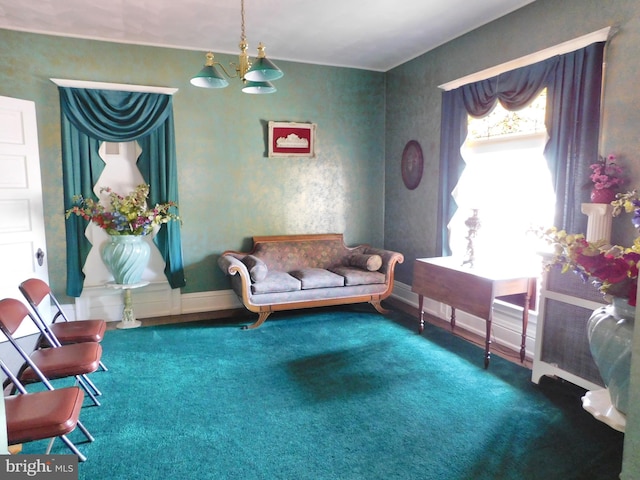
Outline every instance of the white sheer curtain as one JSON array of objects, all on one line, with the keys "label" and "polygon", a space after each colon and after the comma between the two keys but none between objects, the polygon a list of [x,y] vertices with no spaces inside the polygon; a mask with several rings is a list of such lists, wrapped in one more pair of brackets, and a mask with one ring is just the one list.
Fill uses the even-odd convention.
[{"label": "white sheer curtain", "polygon": [[548,226],[553,225],[555,199],[550,173],[542,151],[548,139],[546,132],[523,135],[508,135],[479,140],[466,140],[460,151],[467,166],[452,194],[459,208],[448,226],[450,230],[451,248],[453,255],[462,259],[466,253],[468,228],[463,224],[475,208],[482,224],[474,241],[475,264],[502,270],[516,266],[533,268],[537,261],[536,254],[541,248],[540,242],[530,231],[532,227]]}]

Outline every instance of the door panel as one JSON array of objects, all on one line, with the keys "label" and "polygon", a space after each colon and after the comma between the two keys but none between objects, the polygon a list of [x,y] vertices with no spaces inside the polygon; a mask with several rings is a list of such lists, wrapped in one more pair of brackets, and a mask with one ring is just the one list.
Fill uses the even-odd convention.
[{"label": "door panel", "polygon": [[[38,144],[35,106],[34,102],[0,96],[0,213],[0,264],[2,271],[0,278],[0,298],[12,297],[23,300],[18,288],[19,283],[33,276],[48,282],[47,260]],[[18,336],[35,332],[35,327],[26,322],[19,331]],[[0,341],[6,340],[0,333]]]}]

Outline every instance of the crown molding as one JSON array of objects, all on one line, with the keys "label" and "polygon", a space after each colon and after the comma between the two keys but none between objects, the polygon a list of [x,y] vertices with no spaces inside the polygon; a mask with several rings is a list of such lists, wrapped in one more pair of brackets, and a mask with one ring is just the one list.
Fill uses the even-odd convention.
[{"label": "crown molding", "polygon": [[439,86],[440,89],[447,91],[452,90],[464,85],[494,77],[502,73],[533,64],[547,59],[557,55],[562,55],[577,50],[593,43],[607,40],[617,32],[617,28],[607,27],[600,30],[585,35],[516,59],[475,73],[452,81]]},{"label": "crown molding", "polygon": [[60,87],[89,89],[112,90],[133,92],[152,93],[172,95],[178,91],[178,88],[163,87],[113,83],[65,79],[51,78],[50,79],[53,83]]}]

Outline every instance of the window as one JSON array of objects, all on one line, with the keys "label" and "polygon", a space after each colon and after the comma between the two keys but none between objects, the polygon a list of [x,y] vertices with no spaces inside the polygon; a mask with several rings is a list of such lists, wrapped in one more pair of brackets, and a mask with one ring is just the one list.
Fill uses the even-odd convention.
[{"label": "window", "polygon": [[548,138],[544,123],[546,98],[546,89],[528,106],[518,111],[507,111],[498,103],[489,115],[479,119],[469,117],[467,138],[460,151],[466,165],[462,175],[452,194],[458,208],[449,225],[452,255],[464,257],[466,253],[468,229],[464,222],[477,208],[481,226],[473,242],[476,265],[486,264],[492,268],[509,268],[517,258],[520,265],[539,266],[536,254],[541,248],[539,240],[531,232],[532,228],[553,225],[555,198],[550,172],[543,154],[544,147]]}]

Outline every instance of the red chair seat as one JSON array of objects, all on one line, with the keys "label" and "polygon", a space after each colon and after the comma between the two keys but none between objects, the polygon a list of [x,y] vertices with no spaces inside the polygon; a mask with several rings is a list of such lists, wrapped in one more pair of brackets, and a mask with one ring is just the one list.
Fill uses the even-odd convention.
[{"label": "red chair seat", "polygon": [[103,320],[82,320],[76,321],[58,323],[54,323],[49,326],[50,329],[62,344],[66,344],[92,342],[99,342],[103,339],[106,328],[106,322]]},{"label": "red chair seat", "polygon": [[[33,351],[29,356],[47,379],[54,379],[91,373],[95,371],[99,368],[99,364],[102,353],[102,348],[100,344],[93,342],[83,343],[71,344],[56,348],[46,348]],[[20,375],[20,380],[24,382],[39,382],[40,378],[37,374],[31,367],[27,367]]]},{"label": "red chair seat", "polygon": [[75,429],[83,402],[84,392],[78,387],[70,387],[55,390],[9,396],[4,398],[5,404],[8,437],[8,441],[10,445],[48,438],[56,437],[67,434]]}]

